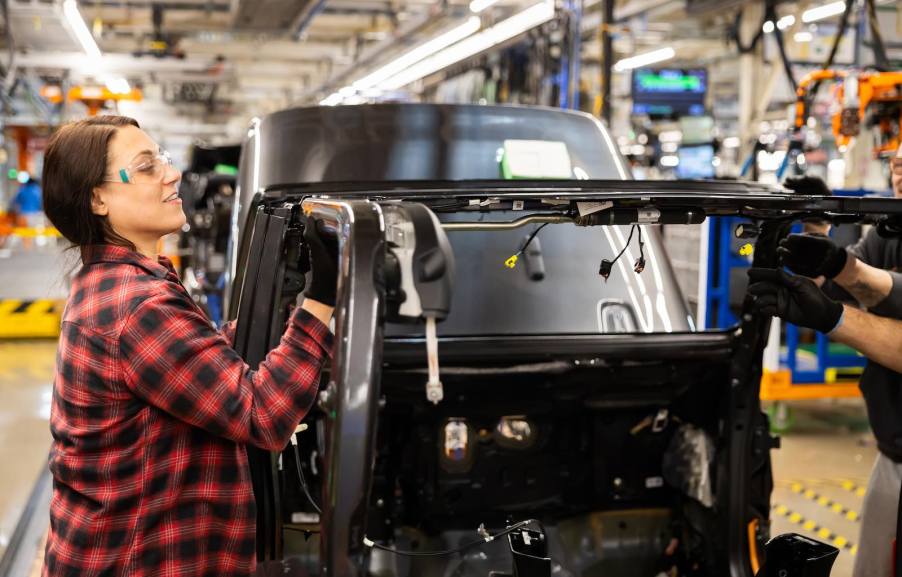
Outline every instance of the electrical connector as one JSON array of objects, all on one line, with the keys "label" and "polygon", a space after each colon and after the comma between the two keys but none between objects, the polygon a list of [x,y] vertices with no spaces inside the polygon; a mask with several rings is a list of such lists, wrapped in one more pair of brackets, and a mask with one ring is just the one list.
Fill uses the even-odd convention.
[{"label": "electrical connector", "polygon": [[600,264],[599,271],[599,275],[603,277],[606,282],[610,276],[613,268],[614,262],[607,259],[603,259]]},{"label": "electrical connector", "polygon": [[518,259],[519,254],[515,254],[508,258],[505,262],[505,266],[508,268],[512,269],[516,267]]},{"label": "electrical connector", "polygon": [[640,256],[634,263],[634,270],[637,274],[642,273],[645,267],[646,263],[644,257]]}]

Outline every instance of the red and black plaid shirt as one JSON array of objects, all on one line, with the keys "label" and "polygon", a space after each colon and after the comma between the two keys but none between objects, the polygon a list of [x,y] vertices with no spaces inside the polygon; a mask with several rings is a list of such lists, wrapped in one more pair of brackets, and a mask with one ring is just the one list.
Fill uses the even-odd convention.
[{"label": "red and black plaid shirt", "polygon": [[245,448],[248,444],[269,450],[282,450],[316,397],[321,366],[332,349],[328,327],[304,311],[296,310],[280,343],[254,372],[230,346],[232,326],[218,333],[183,288],[170,262],[162,257],[159,263],[121,247],[99,246],[86,251],[84,266],[74,281],[63,319],[51,415],[52,446],[50,464],[54,485],[44,576],[245,576],[254,571],[256,511]]}]

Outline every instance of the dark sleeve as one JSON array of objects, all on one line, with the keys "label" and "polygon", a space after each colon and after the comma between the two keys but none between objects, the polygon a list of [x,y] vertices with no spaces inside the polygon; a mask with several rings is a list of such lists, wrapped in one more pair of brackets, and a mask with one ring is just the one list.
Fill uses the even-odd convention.
[{"label": "dark sleeve", "polygon": [[902,318],[902,274],[887,269],[895,268],[902,263],[888,262],[888,253],[886,245],[886,240],[878,235],[876,228],[871,228],[865,236],[854,245],[846,249],[864,263],[876,268],[886,270],[892,278],[892,288],[890,294],[882,301],[875,306],[869,307],[869,311],[880,316],[895,318]]},{"label": "dark sleeve", "polygon": [[120,360],[127,385],[136,396],[185,422],[236,442],[253,445],[266,450],[281,450],[286,446],[296,426],[311,407],[317,394],[321,368],[331,352],[331,334],[324,324],[301,308],[294,312],[279,345],[268,354],[257,370],[252,370],[234,350],[224,336],[211,327],[208,321],[184,295],[170,290],[141,302],[130,315],[120,336]]},{"label": "dark sleeve", "polygon": [[895,265],[889,265],[883,262],[885,260],[883,255],[884,241],[877,233],[876,228],[872,228],[855,244],[847,247],[847,250],[863,262],[871,266],[879,268],[889,268]]},{"label": "dark sleeve", "polygon": [[892,279],[892,288],[888,296],[882,301],[876,305],[868,308],[869,312],[881,316],[898,319],[902,319],[902,274],[892,271],[888,271]]}]

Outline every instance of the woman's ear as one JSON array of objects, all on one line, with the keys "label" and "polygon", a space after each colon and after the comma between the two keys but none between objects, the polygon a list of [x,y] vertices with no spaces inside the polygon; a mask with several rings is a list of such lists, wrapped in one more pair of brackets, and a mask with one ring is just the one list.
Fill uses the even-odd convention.
[{"label": "woman's ear", "polygon": [[103,193],[99,187],[95,187],[92,192],[92,200],[91,204],[93,213],[100,216],[108,216],[108,207],[103,198]]}]

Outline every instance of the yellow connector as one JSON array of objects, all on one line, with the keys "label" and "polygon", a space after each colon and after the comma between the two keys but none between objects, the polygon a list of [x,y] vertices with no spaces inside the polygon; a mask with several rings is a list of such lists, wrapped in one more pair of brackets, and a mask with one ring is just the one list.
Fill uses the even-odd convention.
[{"label": "yellow connector", "polygon": [[511,269],[515,268],[518,260],[518,255],[514,254],[516,255],[513,255],[505,261],[505,266]]}]

